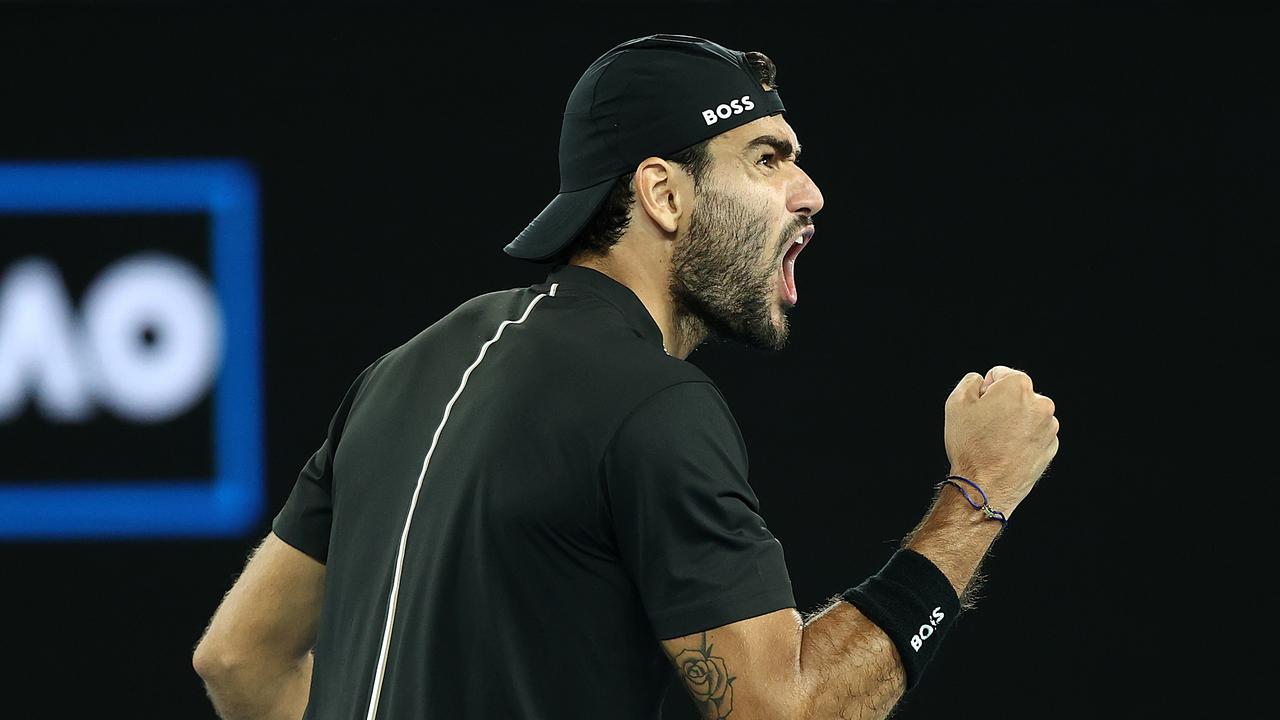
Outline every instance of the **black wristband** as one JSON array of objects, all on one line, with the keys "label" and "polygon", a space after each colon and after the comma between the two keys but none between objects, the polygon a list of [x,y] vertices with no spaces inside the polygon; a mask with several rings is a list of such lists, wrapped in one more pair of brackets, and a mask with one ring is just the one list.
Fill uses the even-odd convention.
[{"label": "black wristband", "polygon": [[885,632],[895,645],[904,666],[908,691],[918,683],[925,668],[960,612],[960,603],[950,581],[931,561],[921,554],[905,548],[896,552],[879,572],[855,587],[845,591],[842,596]]}]

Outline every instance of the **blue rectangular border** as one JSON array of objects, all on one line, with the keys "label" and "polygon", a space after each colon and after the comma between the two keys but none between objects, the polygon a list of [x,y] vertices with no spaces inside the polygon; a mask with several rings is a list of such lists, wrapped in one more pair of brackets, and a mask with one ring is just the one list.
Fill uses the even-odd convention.
[{"label": "blue rectangular border", "polygon": [[145,482],[0,484],[0,539],[184,537],[240,537],[258,523],[265,502],[262,444],[263,419],[260,339],[258,183],[251,166],[239,160],[148,161],[0,163],[0,214],[69,214],[89,212],[201,212],[209,215],[213,282],[222,309],[226,330],[223,362],[213,398],[214,477],[210,478],[149,479]]}]

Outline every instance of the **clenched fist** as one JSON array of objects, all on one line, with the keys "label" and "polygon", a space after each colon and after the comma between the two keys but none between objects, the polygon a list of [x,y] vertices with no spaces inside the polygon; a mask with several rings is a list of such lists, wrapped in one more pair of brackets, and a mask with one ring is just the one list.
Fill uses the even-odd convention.
[{"label": "clenched fist", "polygon": [[946,401],[944,441],[952,473],[971,479],[985,491],[991,506],[1008,516],[1031,490],[1057,452],[1059,423],[1055,415],[1055,404],[1049,397],[1035,393],[1031,378],[1026,373],[1004,366],[995,366],[984,376],[970,372],[962,378]]}]

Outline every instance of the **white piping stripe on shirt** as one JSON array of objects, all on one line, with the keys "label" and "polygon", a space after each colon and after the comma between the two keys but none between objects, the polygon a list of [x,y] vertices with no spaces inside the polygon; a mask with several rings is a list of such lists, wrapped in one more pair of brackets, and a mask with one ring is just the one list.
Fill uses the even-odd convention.
[{"label": "white piping stripe on shirt", "polygon": [[523,324],[539,301],[548,296],[555,296],[558,287],[557,283],[551,285],[549,293],[539,295],[533,299],[519,320],[505,320],[499,326],[494,336],[483,344],[476,359],[464,373],[459,386],[446,406],[442,419],[436,429],[430,446],[425,456],[405,521],[399,545],[392,586],[389,594],[387,614],[366,720],[375,720],[380,699],[401,578],[408,535],[427,469],[445,424],[455,403],[462,393],[473,370],[482,362],[489,347],[498,341],[508,325]]}]

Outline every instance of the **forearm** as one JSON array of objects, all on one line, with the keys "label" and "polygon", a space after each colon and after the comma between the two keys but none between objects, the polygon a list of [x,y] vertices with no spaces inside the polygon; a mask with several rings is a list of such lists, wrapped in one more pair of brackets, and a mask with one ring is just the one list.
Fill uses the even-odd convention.
[{"label": "forearm", "polygon": [[312,649],[315,644],[324,587],[325,566],[269,533],[257,548],[240,577],[227,593],[194,651],[192,661],[219,716],[225,720],[299,720],[307,704],[312,670]]},{"label": "forearm", "polygon": [[223,720],[300,720],[308,702],[313,656],[309,653],[300,661],[275,668],[242,666],[232,667],[204,678],[206,690],[218,716]]},{"label": "forearm", "polygon": [[987,517],[970,506],[958,490],[945,485],[940,491],[930,511],[921,523],[903,540],[903,546],[925,556],[947,576],[960,599],[963,607],[969,607],[968,598],[977,583],[979,566],[1002,527],[1001,523]]},{"label": "forearm", "polygon": [[[805,622],[802,634],[799,665],[806,706],[803,717],[880,718],[886,717],[905,691],[906,677],[897,650],[888,636],[851,604],[839,599]],[[944,488],[931,510],[902,545],[927,557],[946,575],[962,602],[983,558],[1000,529],[1000,523],[988,519],[968,505],[959,494]]]},{"label": "forearm", "polygon": [[850,720],[867,720],[886,717],[905,690],[905,675],[895,649],[889,638],[854,606],[842,600],[837,600],[806,621],[802,633],[799,667],[804,708],[797,716],[805,719],[838,717]]}]

